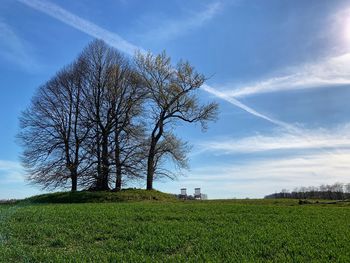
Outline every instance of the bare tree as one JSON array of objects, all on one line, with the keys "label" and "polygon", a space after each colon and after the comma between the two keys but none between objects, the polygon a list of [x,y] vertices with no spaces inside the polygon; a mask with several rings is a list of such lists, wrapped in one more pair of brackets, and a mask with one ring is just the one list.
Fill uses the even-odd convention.
[{"label": "bare tree", "polygon": [[22,115],[20,120],[22,129],[19,137],[24,147],[23,162],[30,173],[29,179],[33,182],[41,184],[45,187],[61,187],[66,185],[67,180],[71,179],[71,191],[77,190],[79,176],[81,186],[102,190],[108,190],[114,181],[111,173],[115,172],[116,189],[120,189],[122,184],[122,174],[131,177],[139,177],[144,163],[144,128],[139,126],[144,123],[137,118],[142,111],[142,105],[145,93],[141,89],[139,76],[130,65],[127,59],[101,41],[95,40],[87,47],[73,64],[65,68],[39,89],[30,106]]},{"label": "bare tree", "polygon": [[144,139],[144,123],[138,118],[142,112],[145,95],[144,91],[140,87],[140,79],[135,71],[131,67],[128,61],[124,60],[115,65],[111,70],[111,74],[108,87],[109,97],[113,109],[114,117],[112,121],[113,125],[113,134],[111,139],[112,143],[112,150],[114,153],[113,163],[110,163],[115,165],[115,172],[116,176],[115,185],[115,190],[119,191],[122,186],[122,174],[131,177],[140,177],[143,169],[142,165],[144,160],[142,147]]},{"label": "bare tree", "polygon": [[114,117],[114,105],[110,98],[111,93],[109,89],[112,73],[112,69],[122,58],[120,54],[106,45],[104,42],[97,40],[89,44],[82,53],[79,58],[85,66],[84,77],[86,81],[86,87],[84,90],[84,98],[85,102],[84,107],[89,120],[93,123],[93,129],[91,130],[90,143],[91,148],[89,151],[94,158],[93,164],[95,162],[97,171],[93,188],[96,190],[109,190],[110,162],[110,156],[111,154],[109,146],[110,137],[114,127],[113,123]]},{"label": "bare tree", "polygon": [[141,112],[144,93],[142,93],[139,85],[140,79],[131,66],[127,59],[117,51],[107,45],[103,41],[97,40],[89,45],[81,54],[80,59],[85,65],[85,77],[87,87],[84,89],[85,107],[88,117],[93,124],[93,128],[90,136],[91,146],[90,152],[94,157],[97,172],[95,178],[95,182],[93,186],[94,190],[108,190],[111,186],[111,172],[115,171],[116,177],[116,190],[121,188],[123,171],[130,175],[139,160],[134,152],[139,149],[135,143],[137,138],[140,134],[135,131],[136,124],[134,120]]},{"label": "bare tree", "polygon": [[199,123],[205,131],[207,122],[217,118],[217,103],[201,104],[196,93],[205,80],[204,76],[196,72],[188,62],[180,62],[174,69],[165,53],[157,56],[137,54],[133,65],[125,57],[102,41],[95,40],[85,48],[73,64],[65,68],[39,89],[30,106],[22,115],[20,120],[22,129],[19,137],[24,147],[23,162],[30,174],[29,179],[46,187],[65,187],[70,178],[72,191],[76,191],[78,185],[97,190],[108,190],[115,185],[115,190],[120,190],[125,179],[147,177],[147,189],[152,189],[155,176],[166,176],[172,179],[177,175],[167,168],[170,160],[180,170],[188,167],[186,152],[190,151],[188,145],[175,136],[173,131],[178,122]]},{"label": "bare tree", "polygon": [[29,180],[33,182],[41,184],[44,188],[53,187],[66,186],[67,180],[71,179],[71,190],[76,192],[77,188],[79,175],[84,172],[86,157],[82,147],[89,131],[89,127],[80,113],[82,104],[81,96],[83,87],[83,80],[80,73],[81,64],[76,62],[61,71],[47,83],[41,87],[33,99],[29,108],[23,112],[20,118],[20,125],[22,130],[18,136],[24,148],[22,160],[30,175]]},{"label": "bare tree", "polygon": [[[215,102],[202,106],[196,93],[205,81],[205,77],[201,74],[197,73],[189,63],[185,62],[179,62],[177,66],[173,68],[169,57],[163,52],[162,54],[155,56],[149,53],[147,55],[137,54],[135,61],[138,71],[142,79],[148,97],[149,119],[151,126],[147,159],[147,190],[153,189],[153,182],[155,173],[160,160],[161,159],[157,157],[166,156],[158,154],[160,143],[166,143],[166,139],[165,135],[169,134],[168,130],[172,128],[179,121],[190,123],[194,123],[199,122],[205,130],[207,122],[216,119],[218,106]],[[183,158],[178,159],[174,159],[183,161]]]}]

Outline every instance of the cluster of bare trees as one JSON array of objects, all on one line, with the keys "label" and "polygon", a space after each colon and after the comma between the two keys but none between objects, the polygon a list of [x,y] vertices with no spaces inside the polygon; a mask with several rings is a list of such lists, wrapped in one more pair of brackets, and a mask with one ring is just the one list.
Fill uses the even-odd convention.
[{"label": "cluster of bare trees", "polygon": [[321,185],[318,187],[303,187],[297,188],[292,191],[287,191],[289,190],[284,189],[279,193],[275,193],[264,197],[267,198],[283,198],[306,199],[320,199],[339,200],[350,199],[350,183],[346,184],[340,183],[336,183],[331,185]]},{"label": "cluster of bare trees", "polygon": [[188,164],[186,154],[190,148],[173,133],[178,122],[200,123],[204,130],[208,121],[215,120],[218,107],[216,103],[201,105],[196,92],[206,80],[204,76],[196,72],[188,62],[179,62],[174,68],[165,53],[156,56],[151,54],[136,54],[132,61],[100,40],[96,40],[86,47],[73,63],[65,67],[44,85],[39,88],[30,105],[23,113],[20,119],[21,131],[18,136],[24,149],[22,161],[28,172],[30,181],[41,185],[45,188],[65,187],[70,184],[73,192],[79,187],[97,190],[121,189],[126,179],[146,179],[148,190],[152,189],[154,179],[163,176],[174,178],[175,174],[169,167],[170,163],[174,163],[176,168],[186,168]]}]

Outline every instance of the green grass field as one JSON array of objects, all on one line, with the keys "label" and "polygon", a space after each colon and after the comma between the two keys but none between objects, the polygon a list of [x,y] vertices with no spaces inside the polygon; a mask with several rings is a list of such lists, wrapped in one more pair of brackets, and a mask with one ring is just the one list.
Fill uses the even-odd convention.
[{"label": "green grass field", "polygon": [[38,204],[26,201],[13,205],[0,205],[0,262],[6,262],[331,262],[350,262],[350,206],[342,205],[298,205],[298,200],[243,200],[221,201],[174,201],[170,198],[169,200],[153,201],[132,201],[113,203]]}]

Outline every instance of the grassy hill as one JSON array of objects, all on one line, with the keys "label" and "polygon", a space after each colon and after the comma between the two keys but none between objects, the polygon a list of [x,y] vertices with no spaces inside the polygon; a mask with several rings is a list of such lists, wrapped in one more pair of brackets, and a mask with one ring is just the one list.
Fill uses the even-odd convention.
[{"label": "grassy hill", "polygon": [[[75,193],[73,198],[68,198],[63,194],[46,195],[30,198],[31,202],[23,202],[16,205],[0,205],[0,262],[309,262],[350,262],[350,207],[334,205],[298,205],[298,200],[266,200],[196,201],[174,202],[170,196],[158,192],[150,193],[139,192],[139,197],[131,197],[135,200],[143,199],[149,194],[153,200],[153,194],[165,197],[163,201],[147,201],[130,201],[129,191],[118,193]],[[89,200],[89,203],[62,203],[68,200],[81,202]],[[43,199],[46,202],[55,200],[55,204],[42,204]],[[108,202],[111,200],[122,200],[128,202]],[[94,203],[102,199],[103,203]],[[105,196],[113,196],[110,200]]]},{"label": "grassy hill", "polygon": [[149,191],[138,189],[129,189],[116,192],[93,192],[89,191],[67,192],[62,192],[40,195],[31,197],[22,201],[28,203],[101,203],[110,202],[143,201],[175,201],[177,200],[173,195],[160,192],[155,190]]}]

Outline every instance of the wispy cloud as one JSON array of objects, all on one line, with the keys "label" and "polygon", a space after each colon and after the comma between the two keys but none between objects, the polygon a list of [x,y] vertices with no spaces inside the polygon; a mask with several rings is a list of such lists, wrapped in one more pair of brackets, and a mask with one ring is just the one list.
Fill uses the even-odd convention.
[{"label": "wispy cloud", "polygon": [[[188,177],[182,178],[168,187],[187,188],[202,187],[204,192],[208,193],[210,198],[254,197],[259,198],[282,189],[293,189],[300,186],[315,186],[337,182],[349,183],[348,171],[350,170],[350,122],[343,125],[329,129],[315,129],[311,130],[298,127],[296,132],[286,133],[286,129],[277,129],[269,135],[258,135],[242,138],[223,138],[206,141],[196,144],[197,154],[209,153],[226,159],[222,162],[215,158],[206,166],[194,167]],[[236,155],[249,154],[249,158],[236,158]]]},{"label": "wispy cloud", "polygon": [[21,182],[24,182],[24,172],[22,166],[17,162],[10,161],[4,160],[0,160],[0,173],[1,183],[5,184]]},{"label": "wispy cloud", "polygon": [[6,160],[0,160],[0,199],[10,199],[14,198],[15,199],[24,198],[41,193],[43,191],[38,188],[28,188],[28,183],[25,177],[26,173],[22,165],[18,162]]},{"label": "wispy cloud", "polygon": [[346,8],[334,13],[324,18],[325,24],[322,28],[321,32],[315,32],[313,37],[317,38],[321,34],[323,38],[328,38],[332,43],[328,56],[306,63],[287,67],[283,69],[278,69],[278,72],[272,72],[266,77],[246,83],[233,82],[221,85],[220,91],[227,96],[237,98],[272,92],[282,92],[291,90],[310,89],[317,89],[321,88],[342,86],[350,84],[350,51],[349,47],[350,41],[350,8]]},{"label": "wispy cloud", "polygon": [[239,163],[223,165],[216,165],[208,166],[193,170],[193,176],[187,180],[226,181],[224,180],[241,181],[254,181],[258,182],[265,181],[289,181],[298,180],[303,181],[304,179],[312,181],[317,185],[331,177],[330,182],[341,181],[345,182],[349,181],[348,174],[348,169],[350,169],[350,164],[348,161],[350,157],[350,150],[340,152],[336,159],[330,158],[327,154],[319,153],[314,153],[306,155],[302,157],[278,157],[255,160],[251,160]]},{"label": "wispy cloud", "polygon": [[284,131],[279,131],[272,135],[257,135],[249,137],[233,139],[221,139],[198,143],[199,152],[214,152],[217,154],[231,154],[264,152],[277,150],[281,151],[292,150],[320,150],[326,154],[330,152],[326,149],[350,149],[350,124],[346,124],[341,127],[337,127],[330,130],[323,129],[309,130],[303,130],[301,134],[291,134]]},{"label": "wispy cloud", "polygon": [[168,40],[185,34],[192,30],[196,29],[202,26],[207,23],[218,15],[224,6],[224,1],[215,1],[195,11],[191,10],[185,10],[186,12],[185,17],[173,19],[166,19],[162,18],[161,22],[156,24],[159,25],[142,34],[142,38],[150,39],[159,41],[160,40]]},{"label": "wispy cloud", "polygon": [[342,55],[333,57],[314,63],[310,63],[293,67],[288,69],[286,74],[277,76],[246,84],[225,84],[221,92],[227,96],[236,98],[271,92],[281,92],[290,90],[307,89],[316,89],[326,87],[330,87],[341,86],[350,84],[350,53],[346,53]]},{"label": "wispy cloud", "polygon": [[117,34],[109,31],[95,24],[76,15],[53,3],[43,0],[18,0],[19,2],[39,11],[44,13],[60,21],[89,35],[99,39],[103,39],[107,43],[112,46],[119,49],[121,51],[134,56],[135,51],[145,52],[143,49],[137,46],[130,43],[121,37]]},{"label": "wispy cloud", "polygon": [[1,21],[0,22],[0,57],[4,59],[9,62],[13,63],[19,66],[23,69],[27,71],[36,71],[39,67],[38,63],[35,60],[30,54],[30,49],[26,43],[16,33],[11,26]]}]

